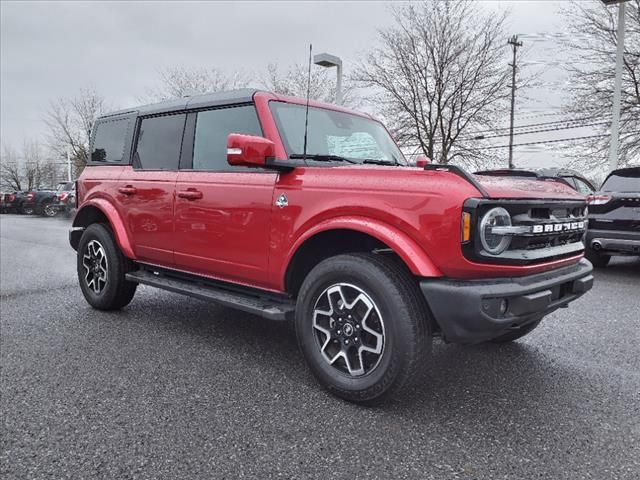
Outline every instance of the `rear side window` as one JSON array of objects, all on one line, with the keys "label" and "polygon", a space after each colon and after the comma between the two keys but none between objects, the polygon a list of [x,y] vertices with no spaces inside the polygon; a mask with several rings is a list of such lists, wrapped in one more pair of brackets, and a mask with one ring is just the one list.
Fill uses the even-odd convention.
[{"label": "rear side window", "polygon": [[129,119],[119,119],[97,123],[95,127],[95,133],[93,147],[91,154],[91,161],[108,163],[119,162],[123,160],[126,137],[129,125]]},{"label": "rear side window", "polygon": [[262,131],[253,105],[242,106],[197,112],[193,153],[193,170],[208,170],[219,171],[244,169],[246,167],[233,167],[227,163],[227,138],[229,134],[234,133],[262,136]]},{"label": "rear side window", "polygon": [[144,118],[141,120],[134,157],[134,166],[141,169],[160,170],[177,170],[178,166],[186,114]]}]

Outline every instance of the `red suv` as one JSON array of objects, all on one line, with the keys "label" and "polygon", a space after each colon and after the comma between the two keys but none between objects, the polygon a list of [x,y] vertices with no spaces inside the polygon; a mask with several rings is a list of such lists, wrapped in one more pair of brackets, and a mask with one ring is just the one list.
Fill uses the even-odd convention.
[{"label": "red suv", "polygon": [[131,301],[139,283],[231,306],[273,320],[293,320],[301,350],[316,378],[333,393],[354,402],[377,402],[409,382],[417,371],[429,368],[427,352],[434,335],[455,343],[508,342],[532,332],[544,316],[578,298],[593,286],[592,265],[584,259],[585,199],[566,185],[521,179],[475,176],[451,165],[410,166],[384,126],[368,115],[336,106],[251,90],[242,90],[186,98],[114,113],[98,119],[93,130],[90,162],[77,182],[78,211],[69,237],[77,253],[77,272],[84,296],[92,307],[105,310],[119,309]]}]

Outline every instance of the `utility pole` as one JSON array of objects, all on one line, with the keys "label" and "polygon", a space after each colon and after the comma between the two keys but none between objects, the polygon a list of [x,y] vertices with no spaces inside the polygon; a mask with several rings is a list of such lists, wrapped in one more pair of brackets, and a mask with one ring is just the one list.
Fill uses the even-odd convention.
[{"label": "utility pole", "polygon": [[516,58],[517,48],[522,46],[524,44],[518,41],[518,36],[514,35],[508,40],[508,44],[512,46],[513,53],[512,72],[511,95],[510,129],[509,148],[509,169],[514,169],[513,158],[514,114],[515,103],[516,79]]},{"label": "utility pole", "polygon": [[618,165],[619,130],[621,103],[621,93],[622,73],[624,50],[625,22],[625,8],[626,4],[624,0],[617,2],[603,0],[606,5],[616,3],[618,4],[617,40],[616,63],[615,69],[614,92],[611,129],[611,136],[609,154],[609,162],[611,171],[615,170]]}]

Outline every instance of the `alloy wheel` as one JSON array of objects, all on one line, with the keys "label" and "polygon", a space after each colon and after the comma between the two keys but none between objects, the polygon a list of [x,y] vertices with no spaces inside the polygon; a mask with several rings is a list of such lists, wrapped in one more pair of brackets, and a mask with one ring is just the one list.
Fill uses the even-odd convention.
[{"label": "alloy wheel", "polygon": [[44,211],[45,215],[49,217],[53,217],[56,216],[57,212],[56,208],[53,205],[49,204],[45,206]]},{"label": "alloy wheel", "polygon": [[85,281],[88,287],[96,294],[100,294],[104,288],[107,282],[108,270],[108,264],[106,254],[103,246],[96,240],[92,240],[87,243],[83,257],[82,263],[85,270]]},{"label": "alloy wheel", "polygon": [[382,357],[385,344],[385,330],[382,316],[376,304],[364,290],[352,284],[340,283],[329,286],[318,298],[313,309],[313,326],[316,343],[325,361],[341,373],[353,377],[359,377],[370,373],[376,368]]}]

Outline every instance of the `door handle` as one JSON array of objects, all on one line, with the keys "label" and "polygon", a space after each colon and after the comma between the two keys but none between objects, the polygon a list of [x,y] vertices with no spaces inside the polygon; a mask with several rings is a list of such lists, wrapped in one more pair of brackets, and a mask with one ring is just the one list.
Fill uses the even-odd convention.
[{"label": "door handle", "polygon": [[136,193],[137,191],[138,190],[134,187],[130,185],[126,185],[128,186],[118,188],[118,192],[123,194],[126,195],[132,195]]},{"label": "door handle", "polygon": [[179,196],[177,197],[183,198],[189,200],[193,200],[202,199],[204,194],[200,191],[194,189],[190,190],[182,191],[178,191],[177,195]]}]

